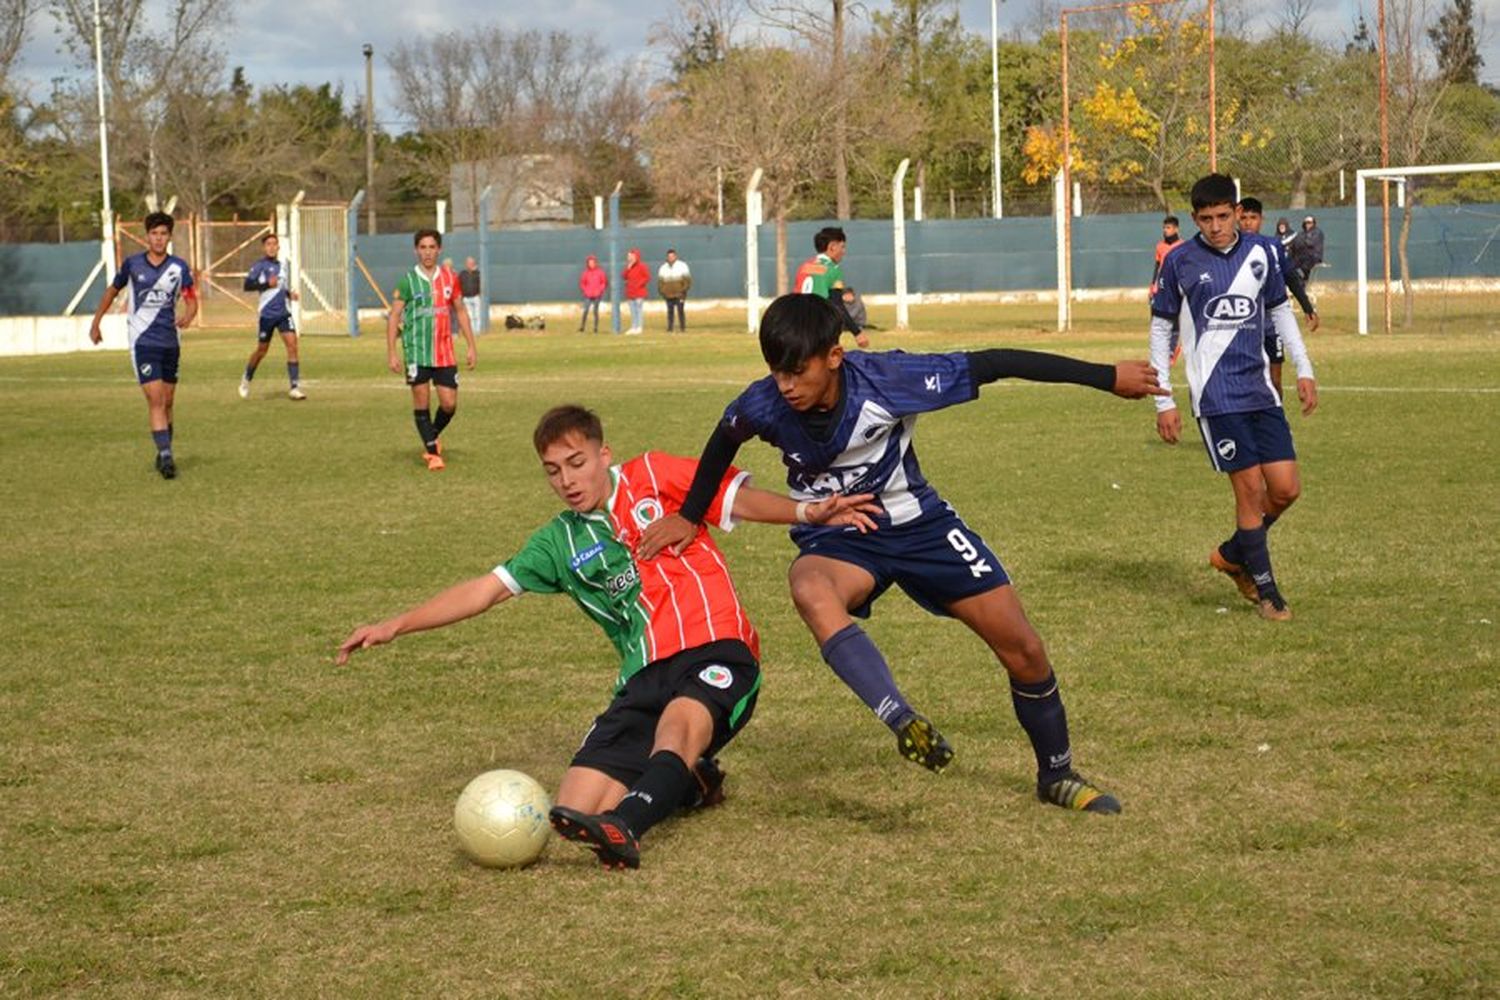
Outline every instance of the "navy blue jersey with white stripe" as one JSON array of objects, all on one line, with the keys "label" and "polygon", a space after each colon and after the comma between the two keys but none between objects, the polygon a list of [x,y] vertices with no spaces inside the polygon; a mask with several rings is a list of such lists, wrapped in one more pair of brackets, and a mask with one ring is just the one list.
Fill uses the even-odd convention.
[{"label": "navy blue jersey with white stripe", "polygon": [[[267,319],[282,319],[290,315],[287,291],[286,269],[280,260],[273,258],[262,258],[251,265],[247,275],[247,284],[253,284],[259,291],[259,315]],[[270,287],[273,277],[279,279],[275,287]]]},{"label": "navy blue jersey with white stripe", "polygon": [[917,415],[974,399],[977,393],[966,354],[909,354],[900,350],[875,353],[847,352],[842,363],[844,403],[843,415],[827,440],[814,439],[800,414],[783,399],[771,375],[751,384],[724,412],[721,427],[738,443],[757,436],[781,450],[791,497],[800,500],[818,500],[835,493],[874,493],[884,512],[875,518],[880,527],[904,524],[944,505],[942,500],[924,478],[911,442]]},{"label": "navy blue jersey with white stripe", "polygon": [[1241,232],[1233,246],[1221,252],[1210,247],[1200,234],[1166,256],[1151,307],[1154,315],[1178,322],[1194,413],[1200,417],[1251,411],[1281,406],[1269,377],[1269,362],[1263,346],[1269,310],[1288,300],[1282,267],[1283,252],[1275,240],[1255,234]]},{"label": "navy blue jersey with white stripe", "polygon": [[179,347],[174,305],[183,292],[194,284],[190,268],[186,261],[174,255],[167,255],[159,266],[151,264],[145,251],[126,258],[112,283],[117,290],[128,289],[127,330],[129,344],[156,347]]}]

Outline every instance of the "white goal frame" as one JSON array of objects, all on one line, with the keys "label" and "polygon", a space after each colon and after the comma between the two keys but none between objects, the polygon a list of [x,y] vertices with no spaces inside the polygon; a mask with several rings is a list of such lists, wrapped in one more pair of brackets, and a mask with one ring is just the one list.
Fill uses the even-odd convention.
[{"label": "white goal frame", "polygon": [[[1374,168],[1361,169],[1356,172],[1355,198],[1356,212],[1356,248],[1357,256],[1356,273],[1358,308],[1358,334],[1368,335],[1368,297],[1369,293],[1366,206],[1366,182],[1370,179],[1401,182],[1411,176],[1457,174],[1479,172],[1500,172],[1500,162]],[[1389,241],[1388,223],[1383,229],[1383,240]]]}]

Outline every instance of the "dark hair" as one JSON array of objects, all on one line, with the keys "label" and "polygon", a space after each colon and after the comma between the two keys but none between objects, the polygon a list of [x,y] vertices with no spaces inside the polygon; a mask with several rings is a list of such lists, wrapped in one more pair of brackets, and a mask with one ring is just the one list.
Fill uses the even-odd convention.
[{"label": "dark hair", "polygon": [[437,246],[441,248],[443,242],[441,233],[435,229],[429,228],[424,228],[416,231],[414,238],[414,246],[418,245],[425,237],[432,237],[435,241]]},{"label": "dark hair", "polygon": [[534,431],[533,444],[539,456],[551,445],[572,433],[578,433],[587,440],[603,443],[603,428],[599,417],[593,411],[576,404],[565,404],[551,409],[542,415]]},{"label": "dark hair", "polygon": [[175,223],[173,217],[166,212],[154,211],[146,216],[143,223],[145,231],[149,233],[153,229],[164,225],[170,234],[173,230]]},{"label": "dark hair", "polygon": [[825,227],[815,234],[814,241],[815,250],[820,253],[825,252],[830,244],[834,242],[842,242],[847,243],[847,236],[841,227]]},{"label": "dark hair", "polygon": [[825,355],[838,344],[842,328],[840,316],[827,299],[816,294],[787,294],[774,299],[763,315],[758,333],[763,357],[772,372],[795,373],[811,358]]},{"label": "dark hair", "polygon": [[1259,215],[1264,215],[1264,210],[1262,202],[1258,199],[1253,197],[1246,197],[1241,199],[1240,208],[1245,212],[1251,213]]},{"label": "dark hair", "polygon": [[1234,206],[1237,202],[1237,195],[1234,180],[1227,175],[1215,173],[1200,178],[1193,186],[1189,195],[1194,213],[1211,206],[1222,205]]},{"label": "dark hair", "polygon": [[273,239],[279,239],[277,234],[273,232],[264,235],[261,239],[262,245]]},{"label": "dark hair", "polygon": [[1181,226],[1178,219],[1175,215],[1168,215],[1163,220],[1163,225]]}]

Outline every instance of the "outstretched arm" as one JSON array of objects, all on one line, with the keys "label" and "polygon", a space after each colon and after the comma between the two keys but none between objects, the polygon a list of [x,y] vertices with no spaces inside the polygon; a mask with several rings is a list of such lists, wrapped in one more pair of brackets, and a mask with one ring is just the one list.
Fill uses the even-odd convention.
[{"label": "outstretched arm", "polygon": [[783,524],[805,523],[823,525],[843,525],[854,526],[862,533],[876,529],[876,525],[869,515],[879,513],[880,507],[873,502],[875,494],[834,495],[817,502],[809,501],[798,502],[782,495],[743,485],[735,494],[732,510],[735,519],[764,523]]},{"label": "outstretched arm", "polygon": [[1014,377],[1040,382],[1077,384],[1111,392],[1124,398],[1140,398],[1146,395],[1161,395],[1169,391],[1161,388],[1156,371],[1148,361],[1129,361],[1111,365],[1090,363],[1069,357],[1045,352],[1008,349],[992,349],[968,353],[971,376],[976,384],[983,384],[1007,377]]},{"label": "outstretched arm", "polygon": [[1317,390],[1313,367],[1289,303],[1284,302],[1270,310],[1271,319],[1287,353],[1296,367],[1298,396],[1302,404],[1302,411],[1305,416],[1317,408]]},{"label": "outstretched arm", "polygon": [[513,594],[494,574],[488,573],[447,589],[422,604],[377,624],[360,626],[353,631],[338,648],[334,664],[345,665],[354,651],[392,642],[399,635],[441,627],[475,616],[510,598]]},{"label": "outstretched arm", "polygon": [[678,553],[696,535],[697,527],[703,520],[739,448],[739,444],[724,431],[722,425],[716,425],[700,457],[696,473],[679,512],[662,517],[647,527],[637,548],[639,558],[651,559],[668,547]]}]

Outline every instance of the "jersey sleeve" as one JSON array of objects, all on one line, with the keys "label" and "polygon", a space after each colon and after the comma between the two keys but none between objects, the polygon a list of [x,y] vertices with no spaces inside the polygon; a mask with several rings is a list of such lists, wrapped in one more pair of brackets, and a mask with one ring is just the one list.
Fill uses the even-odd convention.
[{"label": "jersey sleeve", "polygon": [[558,593],[563,589],[557,556],[556,537],[553,524],[549,523],[532,534],[519,551],[508,560],[493,569],[493,573],[515,596],[528,592],[540,593]]},{"label": "jersey sleeve", "polygon": [[871,360],[860,364],[859,375],[868,380],[871,394],[884,403],[891,414],[898,417],[934,411],[976,399],[979,387],[973,380],[968,354],[959,352],[936,354],[911,354],[901,351],[888,351],[859,356]]},{"label": "jersey sleeve", "polygon": [[130,280],[130,274],[127,260],[121,264],[111,283],[114,288],[118,291],[124,289]]},{"label": "jersey sleeve", "polygon": [[195,283],[191,266],[184,260],[179,259],[179,264],[182,272],[181,289],[185,292],[195,287]]},{"label": "jersey sleeve", "polygon": [[393,297],[401,299],[404,302],[410,302],[412,297],[409,288],[410,278],[409,274],[401,277],[395,285],[393,289]]},{"label": "jersey sleeve", "polygon": [[751,385],[726,407],[720,422],[720,428],[736,444],[741,444],[759,435],[772,444],[776,443],[768,436],[770,422],[767,411],[765,385],[770,379],[763,379]]},{"label": "jersey sleeve", "polygon": [[1263,283],[1264,305],[1268,310],[1288,301],[1288,291],[1285,281],[1281,260],[1278,255],[1278,248],[1272,248],[1270,240],[1264,240],[1263,244],[1269,257],[1266,279]]},{"label": "jersey sleeve", "polygon": [[[667,513],[679,510],[688,494],[699,465],[697,460],[660,452],[650,452],[641,457]],[[749,481],[750,474],[731,465],[721,479],[713,499],[705,512],[703,522],[716,525],[723,530],[732,530],[735,524],[732,514],[734,499],[739,489]]]},{"label": "jersey sleeve", "polygon": [[1154,293],[1151,298],[1151,311],[1153,315],[1169,320],[1176,320],[1180,313],[1182,302],[1177,273],[1178,263],[1182,258],[1182,254],[1174,254],[1169,252],[1162,259]]}]

